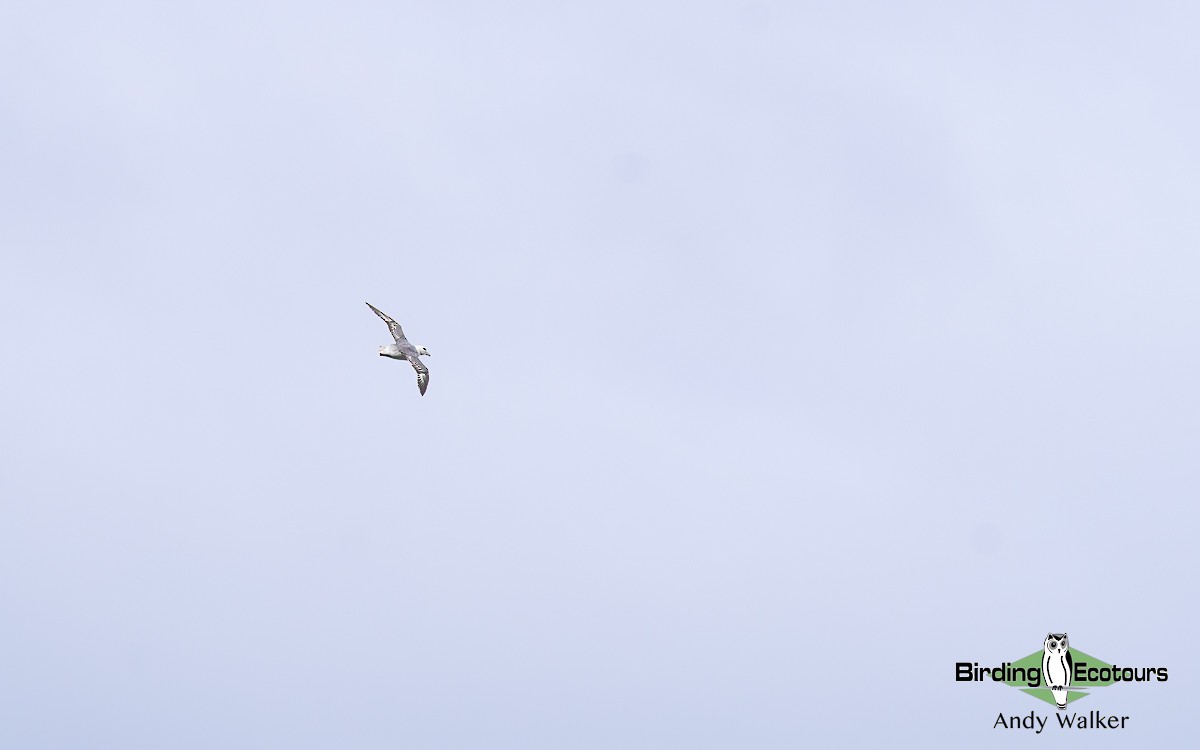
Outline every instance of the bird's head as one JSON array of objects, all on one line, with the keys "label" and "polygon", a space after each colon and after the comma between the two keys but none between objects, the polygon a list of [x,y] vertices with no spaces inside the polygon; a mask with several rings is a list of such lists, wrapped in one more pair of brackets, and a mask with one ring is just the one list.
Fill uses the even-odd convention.
[{"label": "bird's head", "polygon": [[423,346],[416,347],[418,354],[425,356],[431,356],[427,348]]}]

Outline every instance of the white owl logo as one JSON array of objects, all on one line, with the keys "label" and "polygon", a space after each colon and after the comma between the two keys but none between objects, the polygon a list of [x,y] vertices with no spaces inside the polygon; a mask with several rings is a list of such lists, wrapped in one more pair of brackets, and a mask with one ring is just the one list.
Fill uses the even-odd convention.
[{"label": "white owl logo", "polygon": [[1052,691],[1058,709],[1063,711],[1066,707],[1069,689],[1073,672],[1073,660],[1071,656],[1067,633],[1055,634],[1049,633],[1044,642],[1044,652],[1042,660],[1042,683]]}]

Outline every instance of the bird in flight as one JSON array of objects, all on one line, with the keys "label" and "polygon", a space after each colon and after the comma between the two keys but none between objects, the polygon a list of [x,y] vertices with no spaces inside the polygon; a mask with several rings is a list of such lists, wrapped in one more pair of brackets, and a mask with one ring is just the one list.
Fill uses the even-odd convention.
[{"label": "bird in flight", "polygon": [[407,360],[416,371],[418,388],[422,396],[425,394],[429,380],[429,370],[419,358],[421,356],[430,356],[429,351],[423,346],[414,346],[407,339],[400,325],[393,319],[369,303],[366,303],[374,313],[387,323],[390,332],[395,340],[394,344],[379,347],[378,355],[400,360]]}]

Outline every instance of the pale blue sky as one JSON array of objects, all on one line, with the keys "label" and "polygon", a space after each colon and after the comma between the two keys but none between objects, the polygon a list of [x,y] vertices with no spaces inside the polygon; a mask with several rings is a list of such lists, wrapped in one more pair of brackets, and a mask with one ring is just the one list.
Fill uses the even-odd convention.
[{"label": "pale blue sky", "polygon": [[[1111,687],[1077,705],[1131,717],[1127,730],[1055,738],[1088,747],[1170,742],[1194,735],[1196,583],[1197,324],[1200,13],[1186,3],[486,3],[0,3],[0,458],[0,746],[15,748],[726,748],[1011,746],[994,718],[1045,706],[1004,686],[954,684],[954,661],[999,664],[1037,650],[1046,632],[1067,630],[1075,647],[1121,666],[1168,666],[1169,683]],[[429,394],[419,397],[411,368],[375,356],[388,334],[363,302],[383,308],[432,351]]]}]

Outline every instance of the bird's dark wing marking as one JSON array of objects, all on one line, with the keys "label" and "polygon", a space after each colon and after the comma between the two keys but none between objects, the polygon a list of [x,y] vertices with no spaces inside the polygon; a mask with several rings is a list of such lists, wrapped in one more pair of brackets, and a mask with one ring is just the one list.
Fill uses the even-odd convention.
[{"label": "bird's dark wing marking", "polygon": [[418,387],[422,396],[425,394],[429,380],[429,371],[417,355],[408,355],[407,358],[417,374]]},{"label": "bird's dark wing marking", "polygon": [[387,323],[390,332],[397,343],[404,342],[408,342],[401,327],[395,320],[370,304],[366,303],[371,310]]}]

